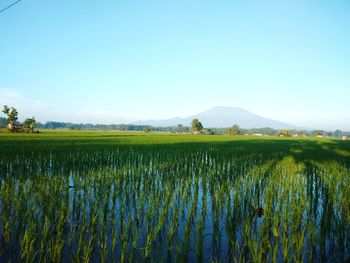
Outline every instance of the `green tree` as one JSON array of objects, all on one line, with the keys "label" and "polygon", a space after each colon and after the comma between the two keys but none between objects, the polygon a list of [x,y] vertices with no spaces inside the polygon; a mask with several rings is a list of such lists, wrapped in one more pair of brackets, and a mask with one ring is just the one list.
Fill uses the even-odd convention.
[{"label": "green tree", "polygon": [[313,132],[314,136],[324,136],[324,133],[326,133],[322,130],[314,130]]},{"label": "green tree", "polygon": [[282,137],[292,137],[292,132],[289,130],[281,130],[278,135]]},{"label": "green tree", "polygon": [[303,131],[299,131],[297,132],[298,136],[299,137],[305,137],[305,132]]},{"label": "green tree", "polygon": [[14,125],[15,123],[18,119],[18,111],[13,107],[10,108],[6,105],[5,104],[2,112],[7,115],[7,123],[9,131],[14,129]]},{"label": "green tree", "polygon": [[177,127],[177,132],[179,132],[180,133],[184,131],[184,126],[182,124],[178,124]]},{"label": "green tree", "polygon": [[23,123],[23,127],[26,132],[31,132],[31,134],[34,130],[34,126],[36,125],[36,121],[34,117],[30,118],[27,118]]},{"label": "green tree", "polygon": [[211,129],[203,128],[201,131],[202,134],[207,135],[213,135],[214,133]]},{"label": "green tree", "polygon": [[203,128],[203,127],[202,123],[196,118],[192,120],[192,130],[195,132],[200,132]]},{"label": "green tree", "polygon": [[228,130],[229,135],[239,135],[241,132],[240,126],[237,124],[235,124],[230,128]]}]

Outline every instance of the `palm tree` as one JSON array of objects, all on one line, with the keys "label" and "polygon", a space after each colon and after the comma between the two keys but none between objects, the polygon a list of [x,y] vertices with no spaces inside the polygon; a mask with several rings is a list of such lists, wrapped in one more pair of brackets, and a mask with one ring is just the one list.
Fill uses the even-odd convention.
[{"label": "palm tree", "polygon": [[5,104],[2,112],[6,114],[8,118],[7,119],[8,130],[13,131],[14,129],[14,125],[15,123],[18,119],[18,111],[13,107],[11,107],[11,109],[6,105]]}]

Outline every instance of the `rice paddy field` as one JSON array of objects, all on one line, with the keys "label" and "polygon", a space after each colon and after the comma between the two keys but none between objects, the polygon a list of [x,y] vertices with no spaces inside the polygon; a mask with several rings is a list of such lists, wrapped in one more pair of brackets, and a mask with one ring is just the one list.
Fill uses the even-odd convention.
[{"label": "rice paddy field", "polygon": [[346,262],[350,256],[350,141],[319,139],[288,139],[268,137],[262,138],[239,136],[197,136],[191,135],[72,131],[44,131],[39,134],[0,134],[0,262]]}]

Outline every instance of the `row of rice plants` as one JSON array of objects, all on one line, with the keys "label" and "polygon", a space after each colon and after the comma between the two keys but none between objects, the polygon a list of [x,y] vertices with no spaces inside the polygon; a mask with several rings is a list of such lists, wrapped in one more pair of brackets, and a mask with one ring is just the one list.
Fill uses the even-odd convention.
[{"label": "row of rice plants", "polygon": [[17,155],[1,159],[0,164],[1,177],[0,186],[0,234],[1,248],[0,261],[51,262],[69,261],[74,262],[178,261],[206,261],[265,262],[290,261],[294,262],[343,261],[349,257],[350,223],[350,190],[349,163],[330,161],[325,163],[309,162],[296,162],[293,158],[274,153],[269,155],[255,154],[240,154],[218,147],[169,147],[161,145],[152,147],[142,146],[121,146],[105,149],[92,149],[88,151],[54,152],[42,154]]}]

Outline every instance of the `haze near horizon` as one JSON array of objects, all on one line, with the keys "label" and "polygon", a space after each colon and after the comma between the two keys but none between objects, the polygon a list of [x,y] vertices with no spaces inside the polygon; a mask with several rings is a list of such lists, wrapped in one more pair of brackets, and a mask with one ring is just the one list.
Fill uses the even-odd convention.
[{"label": "haze near horizon", "polygon": [[[35,116],[41,122],[50,120],[75,122],[110,123],[132,122],[144,119],[162,119],[191,116],[217,106],[239,107],[262,116],[303,127],[350,130],[350,109],[348,101],[350,97],[350,50],[349,45],[350,1],[311,1],[298,3],[294,1],[246,2],[223,1],[216,3],[209,1],[178,1],[174,3],[158,1],[113,2],[69,1],[36,1],[24,0],[0,14],[0,107],[6,104],[18,108],[21,118]],[[4,0],[0,5],[0,9],[13,2]]]}]

